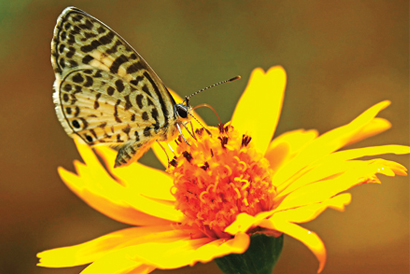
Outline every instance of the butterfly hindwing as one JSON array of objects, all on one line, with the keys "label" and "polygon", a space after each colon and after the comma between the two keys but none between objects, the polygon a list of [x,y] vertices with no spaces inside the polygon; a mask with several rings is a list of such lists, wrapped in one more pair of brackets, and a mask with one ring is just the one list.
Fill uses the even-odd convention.
[{"label": "butterfly hindwing", "polygon": [[86,69],[88,70],[74,70],[66,75],[61,82],[60,92],[54,95],[59,95],[55,100],[59,102],[56,108],[60,121],[69,135],[76,135],[82,139],[88,144],[93,145],[101,143],[114,144],[124,143],[130,141],[143,142],[145,138],[149,138],[155,135],[155,130],[158,130],[163,122],[160,118],[156,107],[150,95],[140,91],[129,85],[125,85],[120,89],[117,87],[122,80],[110,73],[98,70]]}]

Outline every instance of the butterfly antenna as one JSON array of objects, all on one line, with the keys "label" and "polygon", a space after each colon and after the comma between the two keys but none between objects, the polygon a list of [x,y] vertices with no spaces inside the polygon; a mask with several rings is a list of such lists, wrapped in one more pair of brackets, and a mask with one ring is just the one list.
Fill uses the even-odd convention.
[{"label": "butterfly antenna", "polygon": [[236,80],[241,79],[241,76],[236,76],[232,78],[231,79],[222,81],[209,86],[197,91],[190,95],[185,97],[184,102],[187,104],[189,100],[192,96],[196,95],[201,92],[206,90],[217,86],[222,84],[231,82]]},{"label": "butterfly antenna", "polygon": [[[231,82],[237,80],[241,79],[241,76],[235,76],[233,78],[219,82],[209,86],[197,91],[190,95],[185,97],[184,101],[185,105],[188,105],[189,104],[189,100],[192,96],[196,95],[201,92],[206,90],[217,86],[222,84]],[[208,134],[212,137],[212,135],[210,131],[193,115],[189,113],[187,113],[197,121]],[[217,116],[218,120],[220,121],[219,117],[215,110],[211,107],[205,104],[195,107],[195,108],[203,106],[207,106],[213,110]]]}]

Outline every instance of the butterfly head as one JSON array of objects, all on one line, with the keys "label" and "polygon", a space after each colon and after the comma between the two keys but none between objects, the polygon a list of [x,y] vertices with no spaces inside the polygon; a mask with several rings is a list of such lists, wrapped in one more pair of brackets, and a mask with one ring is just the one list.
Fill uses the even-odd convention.
[{"label": "butterfly head", "polygon": [[189,104],[189,98],[186,97],[183,103],[175,104],[174,106],[174,110],[177,116],[178,117],[184,119],[182,120],[188,119],[188,116],[192,116],[192,108]]}]

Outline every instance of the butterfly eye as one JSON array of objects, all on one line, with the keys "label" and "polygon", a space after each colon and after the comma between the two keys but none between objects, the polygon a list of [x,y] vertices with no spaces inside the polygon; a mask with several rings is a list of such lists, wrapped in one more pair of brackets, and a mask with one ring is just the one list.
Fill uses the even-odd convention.
[{"label": "butterfly eye", "polygon": [[186,106],[182,104],[177,104],[175,105],[176,111],[181,118],[187,118],[188,114],[188,111]]}]

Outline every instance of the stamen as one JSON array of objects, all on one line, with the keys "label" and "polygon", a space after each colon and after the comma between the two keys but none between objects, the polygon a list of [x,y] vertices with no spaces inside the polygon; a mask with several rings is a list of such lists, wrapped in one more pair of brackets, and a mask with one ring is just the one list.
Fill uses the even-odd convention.
[{"label": "stamen", "polygon": [[219,124],[218,128],[209,128],[215,138],[211,137],[207,134],[202,134],[203,130],[196,130],[197,140],[190,137],[191,146],[180,140],[176,150],[179,154],[172,162],[168,171],[174,176],[174,183],[173,194],[176,199],[176,208],[186,215],[183,224],[197,228],[210,237],[230,237],[223,230],[234,221],[239,213],[244,212],[253,216],[263,211],[271,210],[276,192],[271,180],[272,172],[268,161],[254,149],[250,136],[240,134],[230,125]]},{"label": "stamen", "polygon": [[219,132],[220,133],[224,133],[224,126],[221,122],[218,126]]},{"label": "stamen", "polygon": [[202,169],[206,171],[209,167],[209,166],[208,162],[205,162],[203,166],[201,166]]},{"label": "stamen", "polygon": [[172,159],[169,163],[169,165],[176,167],[178,163],[175,159]]},{"label": "stamen", "polygon": [[202,135],[204,130],[204,128],[197,128],[195,131],[196,134],[198,135]]},{"label": "stamen", "polygon": [[182,153],[185,158],[186,158],[189,163],[190,163],[193,158],[191,154],[189,152],[185,151]]},{"label": "stamen", "polygon": [[219,135],[218,139],[220,140],[222,148],[226,149],[224,148],[226,148],[226,144],[228,143],[228,138],[224,136],[225,137],[220,137]]},{"label": "stamen", "polygon": [[241,146],[243,147],[248,145],[252,138],[251,137],[244,134],[242,137],[242,142]]}]

